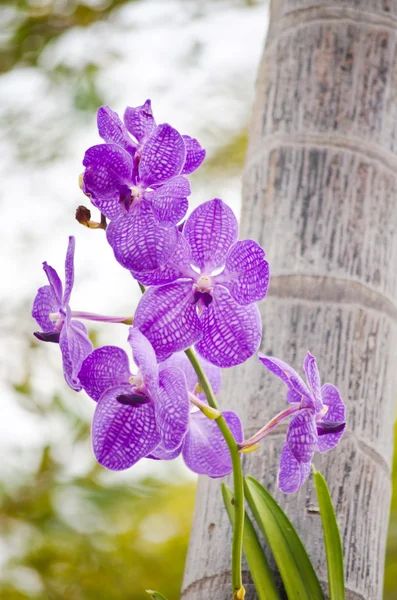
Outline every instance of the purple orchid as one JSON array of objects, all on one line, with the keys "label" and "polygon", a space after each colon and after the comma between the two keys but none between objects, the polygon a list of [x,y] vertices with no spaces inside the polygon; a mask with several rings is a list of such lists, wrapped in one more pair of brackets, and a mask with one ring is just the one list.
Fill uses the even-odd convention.
[{"label": "purple orchid", "polygon": [[171,367],[159,371],[154,351],[149,342],[138,330],[131,328],[128,339],[131,346],[134,360],[139,369],[136,375],[131,374],[127,355],[122,349],[112,346],[106,346],[93,351],[83,363],[79,375],[82,386],[89,396],[97,402],[92,427],[92,437],[94,454],[100,464],[111,470],[121,470],[129,468],[152,451],[161,443],[166,451],[172,451],[179,446],[187,431],[190,408],[185,378],[180,369]]},{"label": "purple orchid", "polygon": [[[158,125],[154,122],[149,99],[143,106],[126,110],[123,124],[116,113],[108,107],[101,107],[98,112],[98,125],[99,133],[106,143],[89,148],[85,154],[83,164],[86,168],[83,178],[83,191],[90,197],[93,204],[111,221],[107,229],[107,238],[119,263],[126,268],[137,271],[156,269],[167,261],[174,249],[177,241],[177,230],[175,225],[183,219],[188,207],[187,197],[190,193],[189,181],[182,175],[193,172],[204,159],[205,153],[196,140],[187,136],[181,136],[178,131],[167,124]],[[131,138],[130,133],[135,137],[136,141]]]},{"label": "purple orchid", "polygon": [[[187,467],[196,474],[217,478],[222,477],[231,472],[232,466],[229,449],[215,421],[207,418],[200,410],[193,406],[190,411],[189,420],[189,428],[180,446],[173,451],[168,451],[164,448],[164,444],[160,444],[147,458],[169,460],[175,458],[181,454]],[[189,392],[194,394],[198,379],[196,374],[185,354],[181,352],[173,355],[167,360],[160,364],[160,370],[172,368],[182,370],[187,382],[187,388]],[[231,411],[224,411],[223,415],[237,442],[242,442],[243,436],[242,426],[237,414]],[[215,394],[219,391],[221,383],[221,370],[202,359],[201,362]],[[200,392],[199,397],[204,400],[204,394]]]},{"label": "purple orchid", "polygon": [[314,451],[325,452],[335,447],[341,438],[345,427],[345,406],[337,388],[333,385],[327,383],[321,386],[320,378],[315,358],[308,352],[304,362],[307,385],[293,369],[282,361],[276,358],[259,354],[259,359],[267,368],[281,379],[288,386],[287,401],[292,405],[281,413],[251,439],[240,446],[248,446],[258,441],[286,417],[293,415],[288,429],[287,438],[282,450],[278,478],[279,488],[285,493],[293,493],[301,487],[309,475]]},{"label": "purple orchid", "polygon": [[62,355],[65,380],[71,388],[77,391],[81,391],[81,385],[78,378],[78,373],[82,363],[92,350],[92,345],[85,327],[81,322],[72,318],[74,316],[70,309],[69,304],[74,281],[74,262],[75,238],[70,235],[65,264],[65,290],[56,271],[44,261],[43,268],[50,284],[39,288],[33,304],[32,315],[43,331],[33,333],[37,338],[42,341],[59,343]]},{"label": "purple orchid", "polygon": [[244,362],[257,351],[261,338],[261,317],[255,303],[266,296],[269,278],[269,270],[264,250],[253,240],[237,241],[238,223],[233,211],[220,199],[216,198],[197,207],[187,220],[173,256],[164,266],[151,272],[133,274],[142,283],[150,286],[141,299],[135,314],[134,325],[151,341],[159,361],[164,360],[177,351],[184,350],[193,344],[202,357],[220,367],[230,367]]}]

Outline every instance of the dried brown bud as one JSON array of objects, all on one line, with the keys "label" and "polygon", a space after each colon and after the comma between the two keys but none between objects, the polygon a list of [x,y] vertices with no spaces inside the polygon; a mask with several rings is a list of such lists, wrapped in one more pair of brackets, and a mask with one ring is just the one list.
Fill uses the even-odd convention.
[{"label": "dried brown bud", "polygon": [[82,205],[80,205],[76,210],[75,217],[78,222],[83,225],[87,227],[90,227],[89,223],[91,218],[91,212],[89,209]]}]

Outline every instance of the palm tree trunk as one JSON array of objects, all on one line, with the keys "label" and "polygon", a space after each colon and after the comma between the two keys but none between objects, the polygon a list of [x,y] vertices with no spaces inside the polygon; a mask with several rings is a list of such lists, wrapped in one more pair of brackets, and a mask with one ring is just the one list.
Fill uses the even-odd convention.
[{"label": "palm tree trunk", "polygon": [[[262,351],[280,357],[300,371],[307,349],[317,357],[323,381],[337,384],[346,402],[348,429],[336,451],[316,457],[315,464],[326,476],[337,511],[345,554],[347,597],[351,599],[379,600],[382,596],[384,560],[391,491],[391,465],[397,382],[397,202],[396,185],[397,163],[397,2],[387,0],[274,0],[271,5],[271,22],[257,83],[255,105],[244,177],[241,236],[255,239],[266,249],[272,273],[269,296],[261,305],[264,329]],[[199,483],[194,523],[184,581],[183,600],[230,600],[230,527],[221,501],[219,482],[202,478]],[[271,490],[301,533],[322,582],[327,581],[320,517],[310,508],[317,505],[312,481],[308,481],[297,495],[286,496],[275,490],[279,456],[286,429],[278,429],[263,442],[260,449],[244,458],[244,469]],[[247,438],[283,407],[284,387],[253,358],[242,366],[225,373],[221,403],[242,415]],[[247,572],[247,600],[256,598]]]}]

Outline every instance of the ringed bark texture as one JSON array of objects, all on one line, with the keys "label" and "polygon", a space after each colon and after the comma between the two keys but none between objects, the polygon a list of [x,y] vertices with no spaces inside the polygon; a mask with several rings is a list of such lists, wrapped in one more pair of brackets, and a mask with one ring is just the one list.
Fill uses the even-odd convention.
[{"label": "ringed bark texture", "polygon": [[[347,430],[337,450],[316,457],[315,463],[327,479],[338,515],[345,555],[347,599],[380,600],[382,596],[384,559],[391,491],[391,466],[397,383],[397,3],[390,0],[281,0],[272,2],[270,28],[258,76],[255,107],[243,184],[241,236],[256,239],[266,250],[272,271],[269,295],[261,306],[264,329],[261,351],[283,359],[300,372],[307,349],[317,357],[322,381],[337,384],[347,405]],[[231,600],[230,555],[231,530],[221,500],[219,482],[202,478],[199,483],[194,523],[182,594],[183,600]],[[317,504],[311,478],[297,495],[285,496],[275,490],[279,458],[286,427],[275,430],[254,454],[244,456],[244,468],[274,493],[300,532],[325,587],[327,579],[320,518],[312,509]],[[242,415],[247,438],[284,407],[285,388],[253,358],[242,366],[225,373],[221,404]],[[248,600],[256,598],[248,573],[244,574]]]}]

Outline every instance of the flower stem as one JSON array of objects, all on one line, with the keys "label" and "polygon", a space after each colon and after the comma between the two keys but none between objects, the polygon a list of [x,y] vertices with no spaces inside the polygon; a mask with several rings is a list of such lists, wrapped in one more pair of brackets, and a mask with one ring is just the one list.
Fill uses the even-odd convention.
[{"label": "flower stem", "polygon": [[[244,590],[242,582],[241,562],[242,558],[242,547],[244,524],[244,516],[245,512],[244,501],[243,475],[241,461],[238,451],[239,447],[233,436],[222,414],[215,420],[225,440],[230,452],[232,464],[234,487],[234,505],[235,513],[232,548],[232,581],[234,598],[240,597],[244,598]],[[185,352],[195,371],[210,407],[214,409],[218,409],[218,405],[210,383],[201,365],[192,349],[190,348]]]}]

